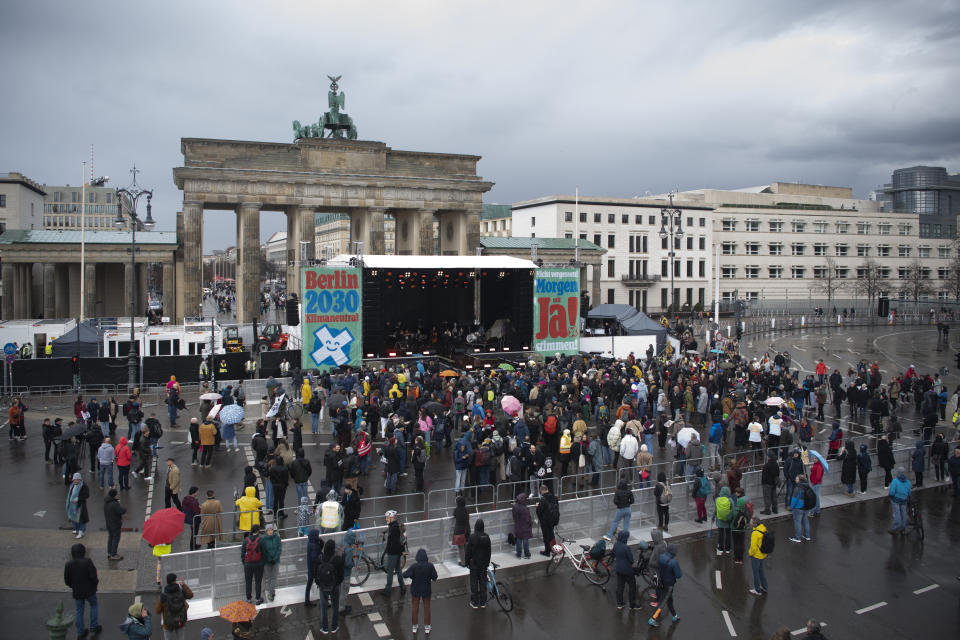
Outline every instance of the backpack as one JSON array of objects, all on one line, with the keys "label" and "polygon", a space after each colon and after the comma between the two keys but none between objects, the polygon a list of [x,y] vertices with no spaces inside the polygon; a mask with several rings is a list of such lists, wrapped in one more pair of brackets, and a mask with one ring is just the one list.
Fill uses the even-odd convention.
[{"label": "backpack", "polygon": [[733,528],[738,531],[745,531],[749,523],[749,519],[747,515],[746,509],[738,509],[735,515],[733,524]]},{"label": "backpack", "polygon": [[179,628],[183,627],[187,619],[187,605],[185,595],[182,589],[178,589],[172,593],[165,594],[165,607],[163,617],[163,624],[169,627],[175,628]]},{"label": "backpack", "polygon": [[475,451],[474,465],[478,467],[482,467],[487,465],[487,450],[484,446]]},{"label": "backpack", "polygon": [[315,573],[315,581],[321,591],[330,592],[336,588],[336,571],[333,562],[333,556],[330,560],[324,561],[322,555],[318,558]]},{"label": "backpack", "polygon": [[551,415],[547,419],[544,424],[544,432],[549,435],[555,435],[557,432],[557,420],[556,416]]},{"label": "backpack", "polygon": [[715,515],[717,520],[720,521],[726,522],[730,519],[731,501],[727,496],[722,496],[716,500],[716,508]]},{"label": "backpack", "polygon": [[710,495],[710,485],[709,481],[707,477],[703,476],[704,477],[699,478],[698,497],[705,498]]},{"label": "backpack", "polygon": [[492,446],[492,452],[495,457],[501,456],[504,452],[504,446],[503,439],[501,438],[493,441]]},{"label": "backpack", "polygon": [[244,562],[249,563],[253,563],[261,561],[262,556],[259,543],[259,537],[248,537],[244,545]]},{"label": "backpack", "polygon": [[811,487],[806,483],[802,488],[803,509],[808,510],[813,509],[816,505],[816,496]]},{"label": "backpack", "polygon": [[759,547],[759,551],[767,556],[773,552],[775,544],[775,539],[773,535],[770,531],[763,531],[762,538]]},{"label": "backpack", "polygon": [[465,411],[464,399],[458,395],[454,402],[454,408],[456,413],[464,413]]},{"label": "backpack", "polygon": [[673,497],[672,490],[669,483],[657,483],[663,485],[663,490],[660,496],[660,504],[666,505],[671,502]]},{"label": "backpack", "polygon": [[603,558],[606,552],[606,541],[601,537],[590,549],[588,553],[589,557],[593,559],[598,559]]},{"label": "backpack", "polygon": [[603,422],[608,422],[609,412],[607,405],[603,404],[605,405],[601,405],[598,409],[598,421]]},{"label": "backpack", "polygon": [[426,462],[426,454],[425,450],[421,447],[414,448],[412,459],[415,464],[422,464]]}]

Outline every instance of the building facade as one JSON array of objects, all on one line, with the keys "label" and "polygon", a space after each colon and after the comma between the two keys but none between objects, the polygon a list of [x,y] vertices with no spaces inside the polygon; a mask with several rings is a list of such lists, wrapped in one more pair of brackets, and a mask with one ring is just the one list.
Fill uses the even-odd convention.
[{"label": "building facade", "polygon": [[511,205],[490,204],[484,203],[483,206],[481,220],[481,236],[490,237],[506,237],[508,238],[512,236],[512,209]]},{"label": "building facade", "polygon": [[883,199],[890,203],[889,210],[919,214],[919,237],[934,239],[956,238],[956,217],[960,212],[960,174],[948,174],[944,167],[924,166],[916,166],[894,170],[890,183],[882,189]]},{"label": "building facade", "polygon": [[22,229],[29,230],[42,228],[41,212],[43,211],[45,192],[44,187],[17,172],[12,172],[0,175],[0,234],[9,229]]},{"label": "building facade", "polygon": [[[81,208],[86,219],[85,223],[88,230],[107,231],[115,229],[114,221],[117,215],[116,189],[106,187],[58,186],[44,185],[45,194],[43,208],[43,228],[53,230],[81,230]],[[86,200],[85,207],[83,201],[85,192]]]},{"label": "building facade", "polygon": [[951,266],[955,250],[952,239],[923,237],[920,229],[927,217],[920,213],[883,211],[881,201],[854,199],[850,188],[784,183],[775,183],[761,187],[734,191],[706,189],[679,193],[678,197],[712,207],[712,237],[719,255],[720,293],[722,300],[740,299],[750,301],[809,300],[812,306],[825,300],[850,301],[886,297],[911,301],[919,291],[919,300],[954,300],[949,285]]},{"label": "building facade", "polygon": [[[649,313],[666,311],[675,299],[678,309],[707,307],[713,298],[711,285],[712,269],[711,252],[713,228],[711,221],[713,207],[701,202],[687,202],[682,198],[675,200],[672,206],[680,211],[682,237],[675,237],[672,258],[668,238],[661,238],[661,210],[670,206],[666,198],[630,198],[576,197],[567,195],[553,195],[512,204],[512,232],[514,237],[585,239],[606,250],[601,267],[590,271],[590,290],[599,292],[599,296],[591,296],[591,305],[605,303],[628,304],[641,311]],[[673,281],[673,295],[671,295],[671,276]]]}]

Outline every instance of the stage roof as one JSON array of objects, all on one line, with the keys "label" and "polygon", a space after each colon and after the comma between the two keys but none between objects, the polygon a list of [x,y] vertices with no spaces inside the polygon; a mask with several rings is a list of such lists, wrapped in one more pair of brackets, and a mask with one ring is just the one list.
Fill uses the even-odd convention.
[{"label": "stage roof", "polygon": [[[362,259],[366,268],[409,270],[472,269],[536,269],[537,265],[529,260],[506,256],[440,256],[418,255],[363,255]],[[334,264],[347,264],[353,256],[346,254],[341,254],[329,262],[328,266]]]}]

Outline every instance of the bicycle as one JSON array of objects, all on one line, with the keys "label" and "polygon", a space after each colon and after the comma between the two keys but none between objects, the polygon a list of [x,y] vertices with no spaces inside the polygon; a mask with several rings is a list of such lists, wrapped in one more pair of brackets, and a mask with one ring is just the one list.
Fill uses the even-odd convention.
[{"label": "bicycle", "polygon": [[564,558],[569,559],[576,572],[572,577],[574,580],[579,573],[584,574],[588,581],[600,587],[605,592],[605,584],[610,580],[610,570],[604,558],[591,558],[589,552],[591,547],[587,545],[580,545],[582,551],[578,554],[571,552],[567,545],[576,541],[558,536],[552,547],[552,556],[546,567],[546,575],[554,575]]},{"label": "bicycle", "polygon": [[[359,586],[364,584],[369,577],[372,568],[381,571],[386,572],[386,538],[387,534],[384,530],[379,537],[379,541],[377,545],[383,549],[376,560],[372,559],[366,552],[365,544],[361,542],[357,548],[353,549],[353,557],[354,565],[351,573],[350,580],[352,586]],[[406,540],[404,538],[403,545],[403,553],[400,559],[400,568],[404,569],[406,561],[406,553],[408,549]]]},{"label": "bicycle", "polygon": [[487,571],[487,585],[490,596],[496,599],[503,611],[508,613],[512,610],[514,605],[512,596],[507,589],[504,583],[496,580],[496,570],[501,566],[491,561]]},{"label": "bicycle", "polygon": [[923,540],[925,536],[922,512],[919,504],[916,500],[910,499],[907,505],[907,526],[913,531],[917,532],[921,541]]}]

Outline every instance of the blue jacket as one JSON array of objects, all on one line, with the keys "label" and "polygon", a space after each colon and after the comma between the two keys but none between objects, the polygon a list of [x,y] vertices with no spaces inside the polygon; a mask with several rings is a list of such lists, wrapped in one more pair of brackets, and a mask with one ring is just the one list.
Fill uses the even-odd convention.
[{"label": "blue jacket", "polygon": [[902,474],[894,478],[889,487],[889,496],[892,502],[896,504],[906,504],[911,494],[911,482]]},{"label": "blue jacket", "polygon": [[615,569],[616,573],[624,575],[632,575],[634,559],[632,552],[627,543],[629,536],[629,532],[625,531],[620,531],[616,542],[613,547],[615,559]]},{"label": "blue jacket", "polygon": [[915,450],[911,453],[912,463],[911,467],[914,472],[921,473],[925,470],[925,453],[923,440],[917,442]]},{"label": "blue jacket", "polygon": [[527,426],[522,420],[518,420],[514,426],[514,433],[516,437],[518,444],[522,443],[530,436],[529,430]]},{"label": "blue jacket", "polygon": [[404,571],[403,576],[410,579],[410,589],[412,597],[430,597],[432,589],[432,581],[438,580],[438,575],[434,565],[428,561],[428,556],[425,549],[421,548],[416,552],[416,562]]},{"label": "blue jacket", "polygon": [[709,435],[709,442],[713,444],[721,444],[723,432],[721,423],[716,422],[712,424]]},{"label": "blue jacket", "polygon": [[320,539],[320,534],[319,530],[314,528],[308,531],[307,556],[307,575],[308,583],[312,582],[317,559],[319,558],[323,546]]},{"label": "blue jacket", "polygon": [[142,621],[128,614],[124,622],[119,627],[122,632],[129,638],[133,640],[150,640],[152,633],[152,619],[149,613]]},{"label": "blue jacket", "polygon": [[671,545],[667,545],[667,551],[660,554],[658,561],[659,565],[659,575],[662,586],[672,586],[683,576],[682,572],[675,558],[675,548]]},{"label": "blue jacket", "polygon": [[[456,443],[454,453],[454,462],[456,470],[461,470],[469,468],[470,452],[470,448],[468,444],[461,440]],[[466,445],[462,450],[460,448]]]}]

